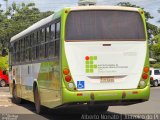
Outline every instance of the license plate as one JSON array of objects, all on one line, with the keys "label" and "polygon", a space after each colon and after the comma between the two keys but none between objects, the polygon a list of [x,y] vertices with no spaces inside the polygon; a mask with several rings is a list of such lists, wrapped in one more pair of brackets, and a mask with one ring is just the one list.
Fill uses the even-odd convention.
[{"label": "license plate", "polygon": [[103,83],[113,83],[114,82],[114,78],[112,77],[101,77],[100,82]]}]

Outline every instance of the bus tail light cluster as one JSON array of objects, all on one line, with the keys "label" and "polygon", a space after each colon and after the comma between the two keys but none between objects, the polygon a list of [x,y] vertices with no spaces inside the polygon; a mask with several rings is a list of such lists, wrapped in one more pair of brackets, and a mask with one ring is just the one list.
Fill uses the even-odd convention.
[{"label": "bus tail light cluster", "polygon": [[142,77],[140,81],[139,86],[140,88],[144,88],[146,85],[145,79],[146,80],[147,80],[149,76],[148,73],[149,75],[149,67],[144,67],[143,70]]},{"label": "bus tail light cluster", "polygon": [[150,80],[154,80],[154,78],[152,77],[150,77]]},{"label": "bus tail light cluster", "polygon": [[[72,82],[72,78],[70,74],[70,70],[66,68],[63,70],[64,77],[66,82],[67,82],[69,89],[72,89],[75,90],[74,86],[74,83]],[[74,89],[73,89],[73,88],[74,88]]]},{"label": "bus tail light cluster", "polygon": [[65,76],[65,78],[66,82],[70,82],[71,81],[71,77],[72,76],[69,75]]},{"label": "bus tail light cluster", "polygon": [[69,69],[65,68],[63,71],[63,73],[65,76],[65,80],[66,82],[70,82],[72,78],[71,77],[69,74],[70,73]]},{"label": "bus tail light cluster", "polygon": [[144,67],[143,70],[142,79],[145,80],[148,78],[149,67]]}]

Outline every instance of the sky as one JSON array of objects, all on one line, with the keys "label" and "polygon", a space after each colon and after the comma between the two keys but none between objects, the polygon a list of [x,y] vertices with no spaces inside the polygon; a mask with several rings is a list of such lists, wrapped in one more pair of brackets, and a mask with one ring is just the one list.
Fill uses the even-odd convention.
[{"label": "sky", "polygon": [[[155,18],[148,21],[150,22],[151,22],[151,23],[160,27],[160,22],[156,22],[159,20],[160,20],[160,12],[159,14],[157,10],[160,9],[160,0],[97,0],[97,4],[100,5],[115,5],[120,2],[129,2],[136,5],[143,7],[145,11],[151,12],[149,13]],[[49,11],[47,10],[57,11],[62,8],[65,7],[77,6],[78,0],[8,0],[8,4],[10,5],[14,2],[16,2],[18,4],[23,3],[21,2],[27,3],[34,2],[38,8],[42,11]],[[2,8],[5,9],[6,4],[5,4],[4,0],[0,0],[0,4],[2,4]]]}]

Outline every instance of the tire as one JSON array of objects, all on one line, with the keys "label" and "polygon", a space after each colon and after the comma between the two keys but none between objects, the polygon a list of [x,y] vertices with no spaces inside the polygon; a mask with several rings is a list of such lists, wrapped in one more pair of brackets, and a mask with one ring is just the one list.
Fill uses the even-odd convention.
[{"label": "tire", "polygon": [[158,81],[156,79],[153,83],[153,86],[156,87],[158,86]]},{"label": "tire", "polygon": [[5,87],[7,85],[5,80],[1,79],[3,80],[0,80],[0,85],[1,87]]},{"label": "tire", "polygon": [[17,104],[21,104],[22,103],[22,99],[21,98],[17,96],[17,90],[16,85],[13,85],[12,94],[12,101]]},{"label": "tire", "polygon": [[39,94],[37,86],[36,86],[34,90],[34,100],[35,106],[35,110],[37,114],[41,114],[42,110],[42,108]]},{"label": "tire", "polygon": [[97,113],[103,113],[107,111],[109,106],[88,106],[88,112],[95,113],[99,112]]}]

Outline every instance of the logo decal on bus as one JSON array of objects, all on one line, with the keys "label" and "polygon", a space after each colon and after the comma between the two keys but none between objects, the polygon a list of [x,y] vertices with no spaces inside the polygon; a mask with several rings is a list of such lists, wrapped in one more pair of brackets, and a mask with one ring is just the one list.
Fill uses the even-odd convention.
[{"label": "logo decal on bus", "polygon": [[86,73],[94,73],[94,70],[97,69],[97,64],[93,63],[97,60],[97,56],[86,56],[85,59],[85,69]]},{"label": "logo decal on bus", "polygon": [[77,81],[77,88],[80,89],[84,89],[85,87],[85,82],[83,81]]}]

